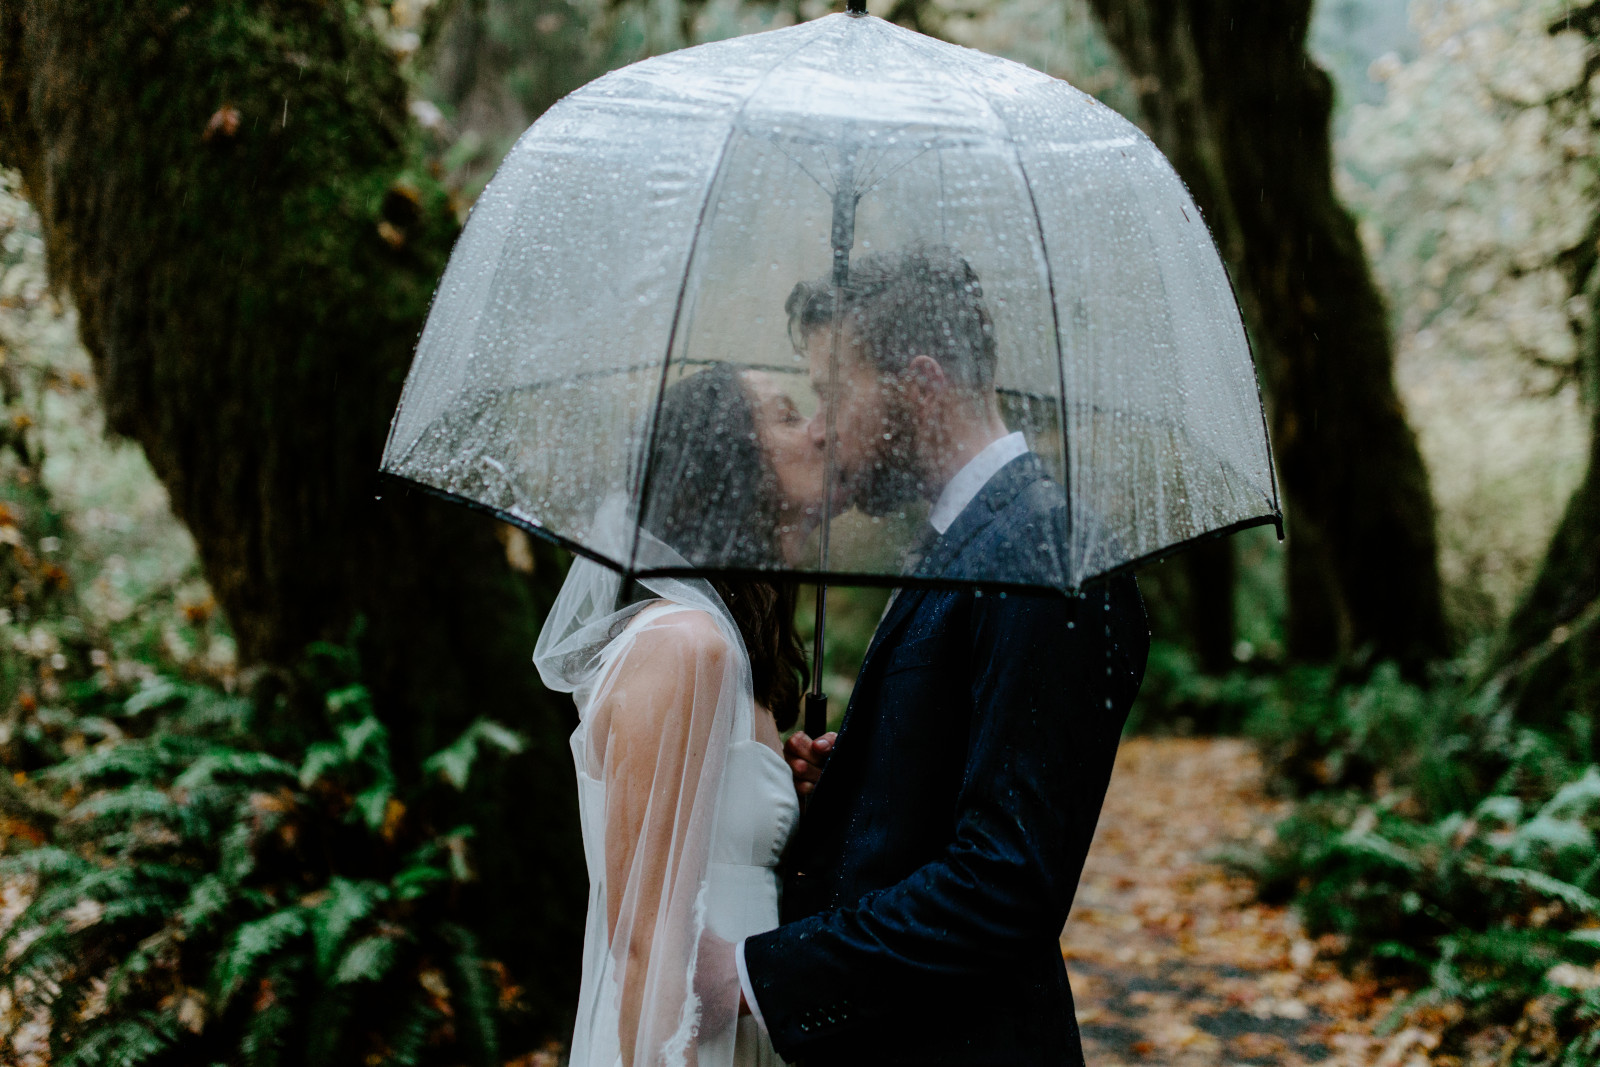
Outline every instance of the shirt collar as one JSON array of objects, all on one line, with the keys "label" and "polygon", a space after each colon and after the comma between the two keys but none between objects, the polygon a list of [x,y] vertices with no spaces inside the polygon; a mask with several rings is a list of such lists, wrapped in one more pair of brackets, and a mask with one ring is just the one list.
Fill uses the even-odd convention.
[{"label": "shirt collar", "polygon": [[996,473],[1014,459],[1027,453],[1028,449],[1024,435],[1020,432],[1013,432],[992,442],[978,453],[950,479],[932,508],[927,521],[942,535]]}]

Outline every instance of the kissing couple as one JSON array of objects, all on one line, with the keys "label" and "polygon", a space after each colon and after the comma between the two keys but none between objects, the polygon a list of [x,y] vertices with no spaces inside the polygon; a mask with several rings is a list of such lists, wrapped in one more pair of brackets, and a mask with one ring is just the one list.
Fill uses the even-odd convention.
[{"label": "kissing couple", "polygon": [[[771,1064],[1074,1064],[1084,1062],[1060,940],[1148,650],[1146,614],[1132,577],[1109,578],[1077,595],[936,588],[1005,556],[1010,574],[1056,585],[1070,521],[1065,493],[1024,439],[1001,420],[993,323],[972,267],[950,248],[922,246],[860,258],[846,287],[801,282],[787,300],[790,336],[808,362],[819,410],[807,420],[773,374],[722,364],[682,376],[663,393],[647,490],[622,534],[642,569],[717,567],[752,579],[649,578],[630,583],[587,559],[575,563],[540,637],[535,659],[547,686],[573,693],[581,718],[572,738],[590,891],[580,997],[570,1062],[587,1067],[752,1067]],[[823,515],[851,507],[880,516],[920,500],[930,505],[926,530],[903,562],[910,583],[894,595],[873,636],[838,735],[791,735],[808,671],[794,624],[795,586],[759,574],[799,566]],[[830,425],[837,478],[828,485],[823,461]]]}]

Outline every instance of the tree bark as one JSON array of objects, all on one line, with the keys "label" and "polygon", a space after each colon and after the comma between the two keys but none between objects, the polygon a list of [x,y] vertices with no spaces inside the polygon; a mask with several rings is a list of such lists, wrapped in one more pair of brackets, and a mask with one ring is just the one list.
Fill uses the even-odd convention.
[{"label": "tree bark", "polygon": [[1312,0],[1260,5],[1229,4],[1216,0],[1091,0],[1109,36],[1137,82],[1148,130],[1188,185],[1205,216],[1236,284],[1267,395],[1272,438],[1285,498],[1288,530],[1289,652],[1300,659],[1331,659],[1365,651],[1413,669],[1450,648],[1441,597],[1432,499],[1425,468],[1393,383],[1393,361],[1386,314],[1351,218],[1334,195],[1329,125],[1333,86],[1304,49]]},{"label": "tree bark", "polygon": [[42,220],[53,281],[73,297],[113,430],[139,441],[197,543],[204,571],[235,633],[242,661],[278,677],[315,640],[344,641],[361,618],[363,668],[403,768],[447,742],[475,717],[489,714],[531,736],[530,751],[486,775],[471,808],[479,877],[470,909],[485,943],[514,969],[543,1025],[557,1026],[575,995],[585,881],[577,839],[566,704],[541,690],[529,659],[541,612],[560,577],[550,553],[532,582],[507,567],[491,521],[424,499],[374,499],[375,474],[387,426],[434,286],[457,230],[448,200],[414,157],[404,81],[358,5],[288,0],[265,6],[236,0],[0,0],[0,161],[18,169]]}]

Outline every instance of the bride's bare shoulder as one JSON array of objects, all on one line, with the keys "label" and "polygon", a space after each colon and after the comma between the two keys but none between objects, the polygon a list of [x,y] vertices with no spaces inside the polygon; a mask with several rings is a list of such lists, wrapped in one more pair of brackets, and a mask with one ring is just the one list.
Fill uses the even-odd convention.
[{"label": "bride's bare shoulder", "polygon": [[681,663],[690,659],[719,658],[728,651],[728,639],[710,612],[690,607],[665,609],[647,608],[631,626],[633,641],[627,658],[635,662],[666,656]]},{"label": "bride's bare shoulder", "polygon": [[662,744],[676,751],[690,744],[691,738],[710,729],[712,717],[696,710],[713,707],[724,676],[723,671],[730,651],[728,641],[714,618],[705,611],[683,608],[650,613],[649,609],[631,624],[631,639],[600,699],[596,717],[615,744],[646,746],[646,751]]}]

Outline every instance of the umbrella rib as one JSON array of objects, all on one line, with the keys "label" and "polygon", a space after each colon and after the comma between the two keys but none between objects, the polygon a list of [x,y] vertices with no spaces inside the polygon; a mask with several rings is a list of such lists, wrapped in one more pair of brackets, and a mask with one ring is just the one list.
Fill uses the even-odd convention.
[{"label": "umbrella rib", "polygon": [[[872,184],[863,189],[860,195],[865,196],[899,172],[912,164],[934,148],[928,146],[900,164],[887,171],[881,176],[872,181]],[[941,179],[941,192],[942,190],[942,177]]]},{"label": "umbrella rib", "polygon": [[[1276,467],[1271,448],[1271,436],[1266,415],[1260,376],[1256,369],[1257,363],[1250,332],[1243,328],[1241,313],[1241,332],[1243,333],[1256,387],[1256,395],[1267,452],[1267,464],[1271,496],[1271,504],[1274,510],[1278,537],[1281,542],[1284,538],[1282,507],[1276,476]],[[1237,290],[1225,260],[1222,264],[1223,274],[1228,283],[1236,313],[1239,313],[1240,306]],[[1196,207],[1196,212],[1215,246],[1215,238],[1210,233],[1209,225]]]},{"label": "umbrella rib", "polygon": [[[999,110],[984,93],[974,90],[972,95],[981,101],[1005,133],[1034,217],[1050,304],[1057,359],[1059,390],[1060,427],[1062,446],[1062,472],[1066,483],[1063,487],[1067,500],[1068,564],[1072,563],[1072,540],[1075,536],[1073,508],[1074,503],[1070,425],[1068,411],[1064,352],[1062,348],[1061,327],[1054,280],[1042,218],[1015,135]],[[971,63],[962,63],[970,69]]]},{"label": "umbrella rib", "polygon": [[[1057,362],[1060,385],[1060,403],[1064,474],[1067,480],[1069,538],[1072,530],[1071,491],[1072,474],[1070,467],[1070,430],[1069,409],[1065,376],[1065,361],[1061,343],[1060,323],[1053,277],[1042,220],[1026,167],[1022,160],[1018,141],[999,111],[982,91],[973,90],[973,95],[981,101],[1005,131],[1011,145],[1013,156],[1024,184],[1034,216],[1044,263],[1056,336]],[[1273,521],[1282,532],[1281,504],[1278,498],[1275,468],[1268,452],[1268,466],[1270,497],[1264,501],[1272,510],[1271,517],[1242,520],[1243,525],[1235,524],[1230,530]],[[1266,429],[1266,419],[1259,377],[1256,377],[1257,396],[1264,432]],[[1225,468],[1240,474],[1238,466],[1212,449],[1207,449],[1217,457]],[[1174,549],[1161,550],[1140,558],[1146,561],[1162,558]],[[1238,306],[1237,293],[1224,264],[1224,273],[1228,278],[1236,310]],[[1180,420],[1174,420],[1185,437],[1194,444],[1187,428]],[[1186,545],[1205,535],[1198,535],[1179,544]],[[1245,476],[1245,482],[1260,491],[1249,477]],[[972,63],[963,64],[971,69]],[[1247,347],[1250,340],[1246,332]],[[1165,289],[1165,278],[1161,282]],[[1252,370],[1254,364],[1252,350]]]},{"label": "umbrella rib", "polygon": [[645,437],[644,452],[636,494],[639,517],[629,555],[628,566],[631,571],[637,562],[638,549],[643,533],[644,510],[648,505],[647,497],[654,468],[653,459],[660,422],[660,409],[673,361],[672,357],[689,283],[706,217],[719,186],[728,153],[751,101],[770,77],[782,66],[817,41],[820,37],[812,37],[802,42],[768,67],[748,93],[729,122],[728,130],[713,166],[688,249],[668,335],[648,432]]},{"label": "umbrella rib", "polygon": [[787,157],[796,167],[816,184],[823,192],[832,194],[825,183],[814,174],[804,162],[791,153],[780,144],[777,144],[779,151]]}]

